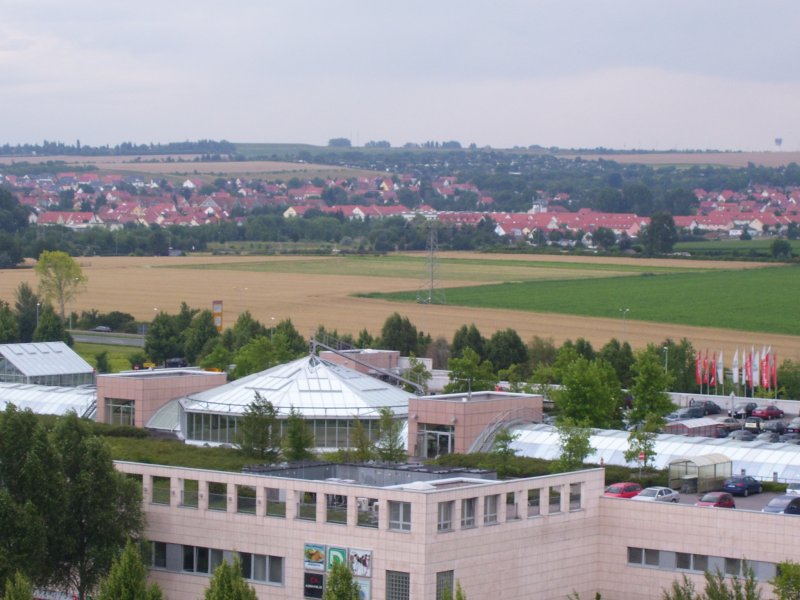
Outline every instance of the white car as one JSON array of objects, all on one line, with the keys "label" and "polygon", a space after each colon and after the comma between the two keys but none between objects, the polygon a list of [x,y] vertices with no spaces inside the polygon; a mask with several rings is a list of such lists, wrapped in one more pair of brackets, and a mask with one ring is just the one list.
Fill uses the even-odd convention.
[{"label": "white car", "polygon": [[654,486],[643,489],[640,493],[632,498],[630,499],[637,501],[670,502],[677,503],[679,500],[679,492],[667,487]]},{"label": "white car", "polygon": [[787,485],[785,494],[787,495],[800,496],[800,483],[791,483]]}]

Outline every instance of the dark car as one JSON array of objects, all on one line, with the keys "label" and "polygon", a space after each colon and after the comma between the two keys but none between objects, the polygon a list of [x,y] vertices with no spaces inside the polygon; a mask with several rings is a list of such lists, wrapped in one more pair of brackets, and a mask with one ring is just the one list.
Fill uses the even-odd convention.
[{"label": "dark car", "polygon": [[699,406],[703,411],[703,415],[720,414],[721,412],[720,406],[713,401],[707,400],[699,403],[695,402],[692,406]]},{"label": "dark car", "polygon": [[752,432],[757,433],[761,432],[762,428],[763,420],[761,417],[751,416],[746,418],[743,425],[743,429]]},{"label": "dark car", "polygon": [[761,493],[763,489],[761,483],[751,476],[735,476],[725,480],[722,487],[722,491],[728,492],[734,495],[741,495],[746,497],[753,493]]},{"label": "dark car", "polygon": [[786,426],[785,433],[789,434],[792,433],[800,433],[800,417],[794,417]]},{"label": "dark car", "polygon": [[732,495],[727,492],[709,492],[700,498],[700,499],[694,506],[703,506],[725,508],[735,508],[735,502]]},{"label": "dark car", "polygon": [[800,515],[800,496],[788,495],[774,497],[762,510],[762,512],[784,514]]},{"label": "dark car", "polygon": [[779,441],[780,436],[778,433],[770,431],[766,431],[757,435],[756,438],[757,441],[761,441],[774,443]]},{"label": "dark car", "polygon": [[745,403],[740,403],[736,405],[733,409],[728,411],[729,416],[740,419],[748,417],[752,415],[752,411],[758,406],[755,402],[749,402]]},{"label": "dark car", "polygon": [[779,435],[785,433],[786,429],[785,423],[781,420],[777,420],[773,421],[769,421],[762,425],[762,431],[775,433]]},{"label": "dark car", "polygon": [[767,420],[776,419],[782,419],[784,416],[784,412],[775,405],[768,405],[763,407],[757,407],[752,411],[751,416],[760,417]]},{"label": "dark car", "polygon": [[704,409],[699,405],[694,405],[679,410],[672,413],[667,417],[667,420],[679,420],[701,418],[705,416]]},{"label": "dark car", "polygon": [[727,435],[727,439],[743,441],[747,442],[755,440],[756,434],[751,431],[745,430],[736,430],[731,432]]},{"label": "dark car", "polygon": [[787,433],[779,436],[779,441],[785,443],[795,443],[800,441],[800,433],[792,432],[794,433]]}]

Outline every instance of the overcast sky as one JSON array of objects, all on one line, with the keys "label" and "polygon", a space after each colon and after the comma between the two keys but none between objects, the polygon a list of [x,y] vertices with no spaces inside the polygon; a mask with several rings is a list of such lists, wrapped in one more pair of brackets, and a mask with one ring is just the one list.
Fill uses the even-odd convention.
[{"label": "overcast sky", "polygon": [[298,142],[324,145],[332,137],[347,137],[357,146],[372,140],[388,140],[395,146],[410,142],[458,140],[465,145],[504,147],[532,145],[595,148],[775,150],[775,137],[783,138],[783,150],[800,150],[800,2],[794,0],[287,0],[0,0],[0,143],[40,143],[44,140],[96,144],[167,142],[207,138],[243,142]]}]

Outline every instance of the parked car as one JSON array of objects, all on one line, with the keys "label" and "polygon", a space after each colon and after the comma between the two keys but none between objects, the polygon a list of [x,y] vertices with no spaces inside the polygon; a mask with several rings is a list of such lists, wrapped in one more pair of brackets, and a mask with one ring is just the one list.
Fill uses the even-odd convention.
[{"label": "parked car", "polygon": [[669,421],[681,420],[688,419],[701,418],[706,415],[701,405],[696,405],[683,408],[670,414],[665,418]]},{"label": "parked car", "polygon": [[800,483],[791,483],[787,485],[786,491],[786,495],[800,496]]},{"label": "parked car", "polygon": [[781,420],[775,420],[773,421],[769,421],[763,424],[762,425],[762,431],[772,432],[780,435],[784,433],[786,429],[785,423]]},{"label": "parked car", "polygon": [[779,441],[785,443],[796,443],[800,441],[800,433],[785,433],[779,436]]},{"label": "parked car", "polygon": [[767,420],[776,419],[782,419],[784,416],[784,411],[780,409],[774,405],[769,405],[761,407],[757,407],[752,411],[751,416],[760,417]]},{"label": "parked car", "polygon": [[771,513],[785,514],[800,515],[800,496],[790,495],[784,495],[773,498],[762,510],[762,512]]},{"label": "parked car", "polygon": [[786,424],[785,433],[800,433],[800,417],[796,417],[791,419],[787,425]]},{"label": "parked car", "polygon": [[753,432],[758,433],[762,430],[763,418],[755,416],[750,416],[745,419],[743,426],[744,429]]},{"label": "parked car", "polygon": [[751,476],[735,476],[725,480],[722,487],[722,491],[728,492],[734,495],[741,495],[746,497],[753,493],[761,493],[763,490],[762,484],[757,480]]},{"label": "parked car", "polygon": [[667,487],[656,486],[643,489],[640,493],[632,498],[633,501],[645,501],[668,502],[678,503],[680,497],[679,492]]},{"label": "parked car", "polygon": [[755,439],[758,441],[761,441],[775,443],[779,441],[780,436],[778,433],[770,431],[766,431],[757,435]]},{"label": "parked car", "polygon": [[623,482],[610,485],[605,489],[604,496],[606,497],[631,498],[639,494],[643,488],[639,483]]},{"label": "parked car", "polygon": [[738,403],[733,409],[728,411],[729,416],[736,418],[741,419],[751,416],[753,411],[758,405],[754,402]]},{"label": "parked car", "polygon": [[736,430],[729,433],[727,437],[729,439],[738,440],[747,442],[755,440],[756,434],[751,431],[747,430]]},{"label": "parked car", "polygon": [[722,410],[720,406],[715,402],[710,400],[706,400],[698,403],[696,402],[691,406],[699,406],[703,411],[703,415],[720,414]]},{"label": "parked car", "polygon": [[727,492],[709,492],[700,498],[700,499],[694,506],[703,506],[725,508],[735,508],[735,502],[733,496]]}]

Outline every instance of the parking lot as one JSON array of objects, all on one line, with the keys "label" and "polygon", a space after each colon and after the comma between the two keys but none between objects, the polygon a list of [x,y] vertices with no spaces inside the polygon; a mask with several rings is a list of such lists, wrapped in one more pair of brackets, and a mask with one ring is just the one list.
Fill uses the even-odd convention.
[{"label": "parking lot", "polygon": [[[764,492],[759,494],[752,494],[748,497],[738,496],[734,497],[737,510],[742,510],[759,511],[773,498],[782,494],[771,492]],[[702,494],[682,494],[679,501],[680,504],[694,505],[699,500]]]}]

